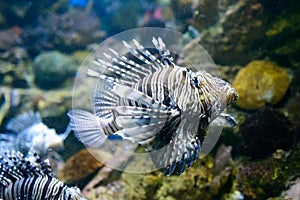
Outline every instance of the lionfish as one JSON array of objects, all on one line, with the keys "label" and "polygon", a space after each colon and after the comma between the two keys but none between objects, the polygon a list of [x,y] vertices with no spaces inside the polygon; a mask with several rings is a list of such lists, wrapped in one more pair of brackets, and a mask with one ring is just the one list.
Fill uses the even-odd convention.
[{"label": "lionfish", "polygon": [[[229,83],[204,71],[195,72],[188,68],[176,65],[174,58],[161,38],[153,38],[152,42],[155,48],[145,48],[133,38],[134,47],[123,41],[124,46],[129,50],[128,54],[122,55],[110,48],[110,53],[103,53],[107,60],[99,59],[93,62],[99,68],[99,72],[88,68],[87,75],[98,78],[95,93],[92,99],[94,114],[79,109],[75,109],[69,112],[72,128],[81,142],[90,147],[99,147],[110,135],[116,135],[122,138],[144,146],[145,150],[149,151],[154,164],[163,171],[164,175],[181,174],[187,165],[188,169],[197,159],[205,136],[205,128],[216,118],[231,125],[237,125],[233,117],[223,112],[227,105],[237,100],[238,96]],[[161,149],[166,146],[161,154],[151,154],[155,150]]]},{"label": "lionfish", "polygon": [[18,115],[14,118],[9,121],[5,128],[9,130],[4,133],[0,133],[0,144],[2,148],[10,149],[14,149],[26,154],[30,151],[36,151],[39,155],[43,157],[47,155],[50,148],[58,149],[63,146],[63,141],[68,135],[70,131],[68,127],[64,134],[57,134],[55,130],[48,127],[43,123],[39,112],[28,111],[30,112],[23,113]]},{"label": "lionfish", "polygon": [[1,150],[0,157],[0,199],[7,200],[76,200],[86,200],[82,196],[79,188],[75,187],[70,187],[61,181],[54,177],[52,173],[50,163],[46,160],[42,161],[37,153],[31,153],[26,156],[24,156],[21,152],[12,150],[12,151]]}]

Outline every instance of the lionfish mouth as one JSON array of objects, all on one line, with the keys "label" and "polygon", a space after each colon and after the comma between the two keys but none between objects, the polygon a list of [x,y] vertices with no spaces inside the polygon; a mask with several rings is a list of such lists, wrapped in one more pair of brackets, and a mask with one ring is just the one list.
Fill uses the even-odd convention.
[{"label": "lionfish mouth", "polygon": [[239,96],[237,92],[234,92],[233,96],[234,96],[233,100],[234,102],[237,101],[237,100]]},{"label": "lionfish mouth", "polygon": [[231,87],[229,90],[226,101],[227,105],[229,105],[231,103],[236,102],[239,96],[238,93],[234,90],[235,89]]}]

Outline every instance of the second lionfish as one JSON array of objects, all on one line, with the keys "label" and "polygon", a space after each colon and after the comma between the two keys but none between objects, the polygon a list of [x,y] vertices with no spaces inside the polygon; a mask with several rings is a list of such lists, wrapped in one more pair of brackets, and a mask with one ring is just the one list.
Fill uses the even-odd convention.
[{"label": "second lionfish", "polygon": [[87,146],[98,147],[112,134],[142,145],[150,152],[164,148],[163,152],[152,157],[153,162],[159,168],[163,168],[164,175],[180,174],[184,171],[185,166],[189,167],[197,160],[200,149],[205,136],[205,129],[211,122],[217,118],[232,125],[236,125],[234,118],[222,112],[231,102],[235,102],[238,96],[230,84],[204,71],[195,72],[185,67],[178,66],[175,62],[173,57],[161,38],[153,38],[152,42],[155,48],[149,49],[144,48],[140,43],[134,40],[132,46],[123,40],[124,46],[129,50],[129,55],[122,55],[110,48],[110,54],[104,53],[106,60],[99,59],[93,63],[99,67],[99,72],[91,69],[87,71],[88,75],[98,78],[95,94],[92,100],[94,114],[82,110],[76,109],[70,112],[71,124],[78,138]]},{"label": "second lionfish", "polygon": [[25,157],[21,152],[17,151],[7,151],[0,148],[0,199],[3,200],[87,200],[81,196],[80,188],[74,187],[70,187],[61,181],[54,177],[51,170],[51,167],[48,160],[42,161],[39,156],[35,153],[31,152]]}]

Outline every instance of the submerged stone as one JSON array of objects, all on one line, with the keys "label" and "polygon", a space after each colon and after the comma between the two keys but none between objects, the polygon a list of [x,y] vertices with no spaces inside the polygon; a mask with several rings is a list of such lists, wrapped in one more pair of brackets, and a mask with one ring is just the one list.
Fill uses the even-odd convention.
[{"label": "submerged stone", "polygon": [[262,158],[274,152],[278,149],[282,149],[287,150],[293,146],[296,142],[297,138],[297,134],[295,131],[295,127],[290,120],[281,113],[272,108],[268,107],[264,107],[252,115],[250,115],[240,127],[240,131],[243,137],[244,145],[244,153],[251,158]]},{"label": "submerged stone", "polygon": [[96,172],[99,168],[103,167],[103,164],[93,156],[90,154],[88,150],[84,149],[78,152],[70,158],[67,161],[63,166],[61,170],[60,169],[59,177],[67,183],[74,184],[79,184],[90,175]]},{"label": "submerged stone", "polygon": [[34,63],[33,69],[35,78],[35,82],[40,88],[47,89],[51,89],[57,87],[58,87],[68,78],[75,75],[76,72],[78,67],[72,58],[59,52],[55,51],[50,51],[52,52],[46,52],[39,55],[35,58]]},{"label": "submerged stone", "polygon": [[274,63],[267,61],[252,61],[244,68],[239,71],[232,85],[235,88],[239,95],[239,98],[237,102],[238,106],[244,109],[250,109],[248,110],[258,109],[268,104],[276,104],[282,99],[286,92],[290,84],[290,80],[287,72],[282,68],[278,66]]}]

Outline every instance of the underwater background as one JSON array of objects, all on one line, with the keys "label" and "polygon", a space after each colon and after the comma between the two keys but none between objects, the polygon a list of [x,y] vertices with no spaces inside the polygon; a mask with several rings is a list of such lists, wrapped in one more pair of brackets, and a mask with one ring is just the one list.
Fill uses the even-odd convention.
[{"label": "underwater background", "polygon": [[[0,0],[0,129],[1,135],[11,130],[8,124],[20,114],[32,111],[39,112],[42,122],[50,129],[54,129],[63,143],[58,146],[54,141],[42,151],[51,151],[50,155],[55,157],[53,165],[55,176],[69,185],[77,185],[87,199],[255,199],[300,199],[300,55],[300,1],[294,0],[151,0],[60,0],[52,1]],[[72,132],[64,138],[69,121],[67,113],[72,109],[72,93],[75,76],[82,62],[96,45],[115,34],[138,27],[160,27],[175,30],[190,38],[204,47],[218,67],[223,79],[231,83],[239,95],[238,101],[228,107],[227,112],[236,118],[238,123],[237,127],[225,127],[213,151],[179,176],[166,177],[159,171],[148,173],[130,173],[118,171],[108,167],[93,157],[77,139]],[[5,143],[7,148],[15,149],[30,136],[25,135],[21,140],[9,140],[10,146]],[[191,51],[189,60],[197,58],[197,51]],[[127,165],[143,165],[132,161]],[[121,156],[115,160],[125,159]],[[7,139],[1,136],[1,140]]]}]

